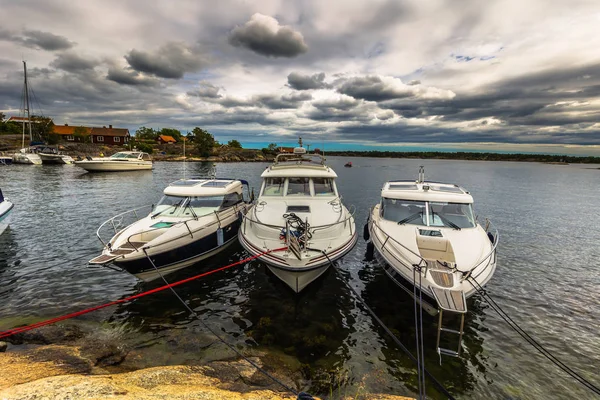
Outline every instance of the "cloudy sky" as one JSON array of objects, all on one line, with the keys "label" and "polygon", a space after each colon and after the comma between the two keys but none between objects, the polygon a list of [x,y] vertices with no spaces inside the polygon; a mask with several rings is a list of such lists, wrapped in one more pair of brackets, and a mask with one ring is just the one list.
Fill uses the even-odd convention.
[{"label": "cloudy sky", "polygon": [[351,148],[379,148],[486,149],[600,154],[600,4],[597,0],[421,1],[340,0],[172,1],[122,0],[83,1],[61,0],[2,0],[0,34],[0,112],[18,116],[23,82],[22,59],[26,60],[31,84],[44,115],[53,117],[56,124],[112,125],[136,130],[140,126],[188,130],[198,126],[208,129],[220,141],[236,138],[246,145],[256,142],[292,143],[299,134],[305,141]]}]

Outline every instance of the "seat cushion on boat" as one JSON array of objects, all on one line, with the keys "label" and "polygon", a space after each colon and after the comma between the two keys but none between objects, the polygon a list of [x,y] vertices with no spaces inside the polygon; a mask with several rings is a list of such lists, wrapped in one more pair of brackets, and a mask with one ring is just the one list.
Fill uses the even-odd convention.
[{"label": "seat cushion on boat", "polygon": [[425,259],[445,261],[445,262],[454,263],[455,261],[454,253],[450,242],[447,238],[435,236],[426,236],[417,234],[416,238],[418,247],[421,257]]}]

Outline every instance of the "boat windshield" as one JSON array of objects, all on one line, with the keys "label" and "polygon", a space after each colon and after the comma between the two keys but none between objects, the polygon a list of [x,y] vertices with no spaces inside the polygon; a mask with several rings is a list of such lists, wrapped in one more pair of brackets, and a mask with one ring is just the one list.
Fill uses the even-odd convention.
[{"label": "boat windshield", "polygon": [[475,220],[471,204],[459,203],[437,202],[429,202],[386,198],[382,198],[381,209],[381,215],[384,219],[402,224],[422,225],[438,227],[465,228],[470,228],[476,226]]},{"label": "boat windshield", "polygon": [[423,226],[426,225],[426,202],[422,201],[405,200],[388,198],[382,198],[381,209],[381,215],[384,219],[403,224],[419,225]]},{"label": "boat windshield", "polygon": [[114,154],[109,158],[122,159],[127,158],[132,159],[130,158],[137,159],[140,153],[129,153],[119,152]]},{"label": "boat windshield", "polygon": [[286,178],[280,177],[275,178],[265,178],[261,196],[278,196],[297,197],[304,196],[308,197],[313,196],[336,196],[335,182],[333,178],[326,178],[290,177]]},{"label": "boat windshield", "polygon": [[438,202],[429,202],[429,226],[445,226],[455,228],[470,228],[475,226],[475,220],[471,204]]},{"label": "boat windshield", "polygon": [[222,209],[230,207],[242,201],[242,196],[238,193],[231,193],[226,195],[212,196],[180,196],[164,195],[158,204],[156,205],[151,214],[154,217],[158,216],[179,217],[198,217],[209,214]]}]

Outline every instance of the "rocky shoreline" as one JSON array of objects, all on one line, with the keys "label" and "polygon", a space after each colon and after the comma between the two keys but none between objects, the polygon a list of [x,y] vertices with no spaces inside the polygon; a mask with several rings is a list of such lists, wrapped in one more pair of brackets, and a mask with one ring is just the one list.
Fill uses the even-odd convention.
[{"label": "rocky shoreline", "polygon": [[[187,365],[155,365],[161,363],[139,349],[129,347],[119,334],[103,332],[103,328],[67,324],[48,326],[8,338],[0,357],[0,399],[115,399],[155,399],[159,398],[178,399],[253,399],[286,400],[297,398],[247,362],[222,348],[215,349],[206,363]],[[297,391],[303,390],[307,385],[296,366],[265,352],[256,351],[248,355],[252,361],[287,386]],[[345,394],[334,397],[338,399],[359,399],[406,400],[406,397],[378,394],[369,394],[362,391],[343,389]],[[199,352],[208,350],[215,342],[214,338],[200,337],[194,348]],[[189,343],[177,343],[181,346],[192,347]],[[3,347],[0,341],[0,352]]]}]

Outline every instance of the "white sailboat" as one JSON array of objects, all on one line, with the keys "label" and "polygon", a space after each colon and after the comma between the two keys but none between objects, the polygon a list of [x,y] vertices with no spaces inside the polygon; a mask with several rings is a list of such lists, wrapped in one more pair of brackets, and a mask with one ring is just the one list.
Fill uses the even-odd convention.
[{"label": "white sailboat", "polygon": [[27,76],[26,62],[23,60],[24,72],[24,86],[23,93],[24,91],[23,108],[27,116],[26,120],[23,120],[22,147],[19,152],[13,154],[12,159],[13,163],[36,165],[41,165],[42,161],[39,155],[34,152],[31,148],[25,146],[25,126],[28,126],[30,142],[32,138],[31,120],[29,98],[29,90]]}]

